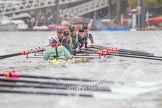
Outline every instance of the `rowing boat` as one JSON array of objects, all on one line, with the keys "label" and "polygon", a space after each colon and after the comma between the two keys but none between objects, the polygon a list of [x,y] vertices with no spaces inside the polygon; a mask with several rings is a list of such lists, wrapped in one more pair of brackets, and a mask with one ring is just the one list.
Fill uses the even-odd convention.
[{"label": "rowing boat", "polygon": [[69,59],[68,62],[68,63],[72,64],[81,63],[88,62],[93,58],[77,58],[73,59]]},{"label": "rowing boat", "polygon": [[48,61],[52,64],[57,65],[64,65],[67,61],[63,59],[55,59]]},{"label": "rowing boat", "polygon": [[[67,62],[71,64],[75,63],[88,62],[91,57],[94,58],[98,57],[99,59],[102,55],[103,56],[105,57],[109,55],[114,56],[126,57],[133,58],[149,59],[152,60],[158,60],[162,61],[162,57],[160,56],[155,56],[154,54],[145,52],[130,50],[124,49],[120,49],[116,47],[112,48],[107,48],[103,46],[95,45],[93,45],[89,48],[94,48],[98,50],[90,51],[91,52],[87,51],[90,50],[91,49],[86,49],[88,50],[84,53],[89,54],[85,56],[88,56],[86,57],[85,58],[82,53],[81,56],[78,54],[76,55],[77,59],[65,60],[60,59],[58,60],[53,60],[49,62],[56,65],[64,64],[68,63]],[[22,55],[26,55],[28,59],[29,58],[34,58],[32,57],[27,56],[32,53],[35,53],[35,57],[36,55],[36,53],[43,52],[46,49],[43,47],[37,47],[39,48],[35,48],[30,50],[25,50],[21,52],[10,54],[4,55],[0,55],[0,59],[4,59],[16,56]],[[81,57],[82,55],[83,57]],[[82,52],[82,49],[81,50]],[[94,54],[96,55],[93,55]]]},{"label": "rowing boat", "polygon": [[93,58],[74,58],[72,59],[67,59],[69,60],[63,59],[54,59],[49,61],[51,64],[56,65],[64,65],[68,63],[68,64],[72,64],[81,63],[88,62]]}]

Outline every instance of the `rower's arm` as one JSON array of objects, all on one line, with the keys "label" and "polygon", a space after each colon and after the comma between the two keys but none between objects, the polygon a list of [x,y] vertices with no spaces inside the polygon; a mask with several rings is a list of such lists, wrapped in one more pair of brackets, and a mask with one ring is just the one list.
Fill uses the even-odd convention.
[{"label": "rower's arm", "polygon": [[80,47],[81,49],[84,45],[83,39],[80,37],[79,38]]},{"label": "rower's arm", "polygon": [[76,39],[72,39],[73,47],[75,50],[78,46],[77,45],[77,42],[74,40]]},{"label": "rower's arm", "polygon": [[89,34],[89,37],[92,43],[94,43],[93,37],[92,34]]}]

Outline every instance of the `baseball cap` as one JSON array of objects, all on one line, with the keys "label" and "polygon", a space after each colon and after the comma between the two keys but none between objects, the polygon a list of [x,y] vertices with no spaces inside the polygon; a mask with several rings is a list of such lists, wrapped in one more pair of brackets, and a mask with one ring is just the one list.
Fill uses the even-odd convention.
[{"label": "baseball cap", "polygon": [[63,33],[63,29],[62,28],[58,28],[57,31],[57,33]]},{"label": "baseball cap", "polygon": [[82,28],[78,30],[80,31],[78,32],[84,32],[84,29]]},{"label": "baseball cap", "polygon": [[83,27],[83,29],[88,29],[88,25],[86,24],[84,24]]},{"label": "baseball cap", "polygon": [[76,29],[77,28],[73,25],[69,26],[69,28],[70,31],[75,31]]},{"label": "baseball cap", "polygon": [[64,36],[68,36],[69,35],[69,31],[67,30],[66,30],[63,32]]}]

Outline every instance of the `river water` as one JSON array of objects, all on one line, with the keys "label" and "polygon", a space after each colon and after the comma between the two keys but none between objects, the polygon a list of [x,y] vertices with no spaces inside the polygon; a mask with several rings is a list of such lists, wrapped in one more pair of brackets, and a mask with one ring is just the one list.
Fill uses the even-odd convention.
[{"label": "river water", "polygon": [[[14,70],[22,74],[33,75],[40,76],[38,75],[60,77],[81,78],[97,80],[99,82],[103,80],[114,82],[112,84],[105,83],[97,86],[102,86],[108,88],[110,88],[112,92],[104,92],[100,93],[96,92],[83,91],[85,94],[86,93],[94,94],[95,98],[88,98],[76,96],[75,97],[69,96],[52,96],[36,95],[14,94],[8,94],[0,93],[0,108],[55,108],[94,108],[162,108],[162,63],[161,61],[131,58],[119,57],[111,57],[99,59],[97,57],[89,62],[76,64],[68,64],[65,66],[55,66],[42,59],[44,58],[32,58],[26,59],[26,56],[17,56],[12,58],[4,59],[0,60],[0,73],[3,73],[5,71]],[[162,57],[162,31],[132,31],[130,32],[90,32],[93,34],[96,45],[103,45],[108,47],[115,46],[119,48],[149,52]],[[27,49],[36,48],[40,46],[47,45],[48,41],[48,37],[55,35],[55,32],[1,32],[0,35],[0,55],[10,54],[20,52]],[[52,90],[47,89],[39,91],[50,91],[63,92],[67,93],[72,92],[78,93],[82,92],[82,91],[58,90]],[[35,88],[6,88],[13,90],[26,90],[35,91]],[[0,90],[4,89],[2,86]],[[81,85],[84,82],[80,82]],[[98,93],[98,95],[95,94]]]}]

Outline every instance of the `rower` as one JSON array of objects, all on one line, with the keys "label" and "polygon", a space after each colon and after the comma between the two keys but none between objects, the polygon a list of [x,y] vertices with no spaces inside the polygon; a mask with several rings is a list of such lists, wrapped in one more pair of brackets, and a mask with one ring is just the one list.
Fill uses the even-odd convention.
[{"label": "rower", "polygon": [[74,51],[72,51],[73,47],[72,37],[70,35],[70,31],[68,30],[64,30],[63,35],[64,35],[64,39],[63,39],[62,44],[72,55]]},{"label": "rower", "polygon": [[63,39],[64,39],[63,34],[63,29],[62,28],[58,28],[57,31],[57,38],[58,38],[60,43],[62,43]]},{"label": "rower", "polygon": [[48,60],[59,59],[68,59],[72,58],[69,52],[65,47],[60,44],[58,38],[56,37],[51,37],[51,41],[50,45],[46,48],[43,57],[44,55],[44,60]]},{"label": "rower", "polygon": [[85,37],[86,37],[88,42],[90,43],[88,44],[92,43],[90,44],[94,44],[94,42],[92,34],[89,33],[88,25],[86,23],[84,26],[83,24],[83,28],[85,31]]},{"label": "rower", "polygon": [[79,29],[78,35],[80,36],[80,40],[79,40],[81,44],[81,48],[87,48],[87,38],[86,40],[84,29],[80,28],[82,29]]},{"label": "rower", "polygon": [[79,41],[81,37],[77,34],[77,30],[75,26],[73,25],[72,24],[69,28],[71,37],[72,37],[72,40],[73,44],[72,42],[74,49],[76,49],[80,47],[80,42]]}]

